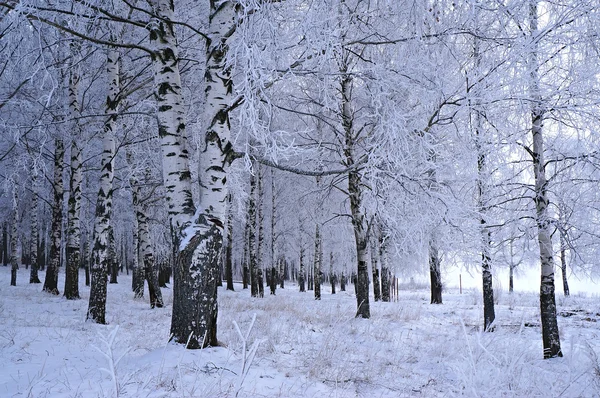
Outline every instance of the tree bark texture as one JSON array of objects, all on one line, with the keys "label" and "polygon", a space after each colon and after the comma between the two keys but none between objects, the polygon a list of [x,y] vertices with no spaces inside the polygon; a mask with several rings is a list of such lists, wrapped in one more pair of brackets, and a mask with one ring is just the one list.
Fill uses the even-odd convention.
[{"label": "tree bark texture", "polygon": [[442,304],[442,292],[441,267],[441,262],[438,251],[436,243],[432,240],[429,245],[429,259],[430,271],[431,293],[431,304]]},{"label": "tree bark texture", "polygon": [[[348,193],[350,201],[351,216],[355,240],[357,256],[357,282],[355,286],[356,290],[357,308],[356,317],[370,318],[369,289],[369,284],[367,248],[367,243],[368,239],[365,224],[365,215],[362,208],[362,178],[359,170],[355,169],[351,169],[348,173]],[[352,88],[353,84],[352,76],[348,74],[345,64],[341,69],[342,74],[341,85],[341,96],[342,124],[345,135],[345,144],[344,151],[346,167],[351,167],[355,164],[356,138],[356,134],[353,127],[354,117],[351,105]]]},{"label": "tree bark texture", "polygon": [[547,192],[547,181],[545,171],[545,162],[543,136],[543,128],[544,112],[539,85],[537,50],[538,19],[537,0],[530,0],[530,23],[532,46],[529,58],[530,78],[530,93],[532,101],[531,118],[532,146],[531,153],[534,169],[536,218],[541,267],[540,302],[544,358],[562,357],[556,311],[554,275],[554,267],[552,243],[552,220],[548,213],[549,198]]},{"label": "tree bark texture", "polygon": [[[70,166],[70,186],[68,204],[67,244],[65,251],[66,257],[65,284],[64,295],[66,299],[72,300],[80,298],[79,289],[80,243],[81,237],[80,220],[83,174],[83,154],[79,143],[82,141],[81,132],[79,126],[80,109],[78,96],[80,77],[78,67],[75,62],[71,61],[69,68],[68,106],[70,117],[72,121],[71,126],[72,132]],[[72,42],[70,45],[71,51],[71,59],[74,60],[77,53],[78,45]]]},{"label": "tree bark texture", "polygon": [[204,119],[208,124],[205,134],[205,145],[202,154],[200,205],[197,213],[192,199],[191,186],[191,177],[185,140],[184,106],[173,22],[173,2],[165,0],[154,0],[153,5],[158,18],[153,19],[150,25],[150,37],[153,50],[152,61],[154,70],[159,129],[163,163],[163,178],[167,195],[174,246],[177,250],[174,271],[173,306],[171,332],[173,340],[190,348],[197,348],[217,344],[217,280],[223,240],[223,230],[225,222],[227,187],[226,183],[228,170],[233,159],[233,150],[230,140],[229,106],[232,102],[232,84],[230,67],[227,63],[228,39],[235,31],[237,21],[234,3],[229,1],[210,3],[206,51]]},{"label": "tree bark texture", "polygon": [[226,229],[227,233],[227,243],[225,253],[225,268],[226,290],[234,291],[233,278],[233,197],[231,192],[228,197],[228,204],[227,225]]},{"label": "tree bark texture", "polygon": [[565,296],[570,296],[570,294],[567,276],[567,268],[566,251],[567,249],[565,239],[561,231],[560,238],[560,251],[561,271],[563,286],[563,291]]},{"label": "tree bark texture", "polygon": [[62,236],[62,224],[63,216],[62,212],[63,206],[63,193],[64,189],[63,185],[64,157],[65,153],[64,146],[62,139],[57,138],[55,141],[54,166],[53,189],[52,220],[49,257],[46,269],[45,282],[44,280],[43,290],[52,294],[59,295],[58,284],[58,270],[60,263],[60,252]]},{"label": "tree bark texture", "polygon": [[257,208],[257,229],[258,233],[257,238],[257,251],[256,258],[257,256],[258,290],[258,296],[262,298],[264,297],[264,280],[263,282],[265,236],[264,227],[264,199],[265,195],[264,186],[264,178],[261,164],[257,164],[257,179],[258,199],[256,204]]},{"label": "tree bark texture", "polygon": [[381,301],[381,290],[379,272],[379,267],[377,243],[375,243],[376,238],[372,235],[371,254],[371,263],[373,283],[374,301]]},{"label": "tree bark texture", "polygon": [[7,224],[5,221],[2,226],[2,262],[4,266],[7,266],[9,262],[8,241],[8,231]]},{"label": "tree bark texture", "polygon": [[101,324],[106,324],[106,305],[108,274],[111,263],[109,253],[112,207],[115,143],[115,132],[118,113],[120,83],[119,78],[119,53],[111,47],[107,53],[107,65],[108,91],[105,110],[107,118],[104,124],[101,166],[99,188],[96,205],[93,237],[91,267],[90,273],[91,277],[90,293],[87,316],[87,320]]},{"label": "tree bark texture", "polygon": [[300,292],[304,292],[306,291],[305,286],[305,282],[306,274],[304,261],[305,253],[305,249],[302,241],[300,241],[300,248],[299,269],[298,280],[299,290]]},{"label": "tree bark texture", "polygon": [[313,268],[313,282],[314,296],[315,300],[321,300],[321,276],[322,252],[322,240],[320,230],[320,224],[316,222],[315,231],[315,248]]},{"label": "tree bark texture", "polygon": [[10,286],[16,286],[17,281],[18,263],[18,252],[17,248],[18,244],[18,227],[19,219],[18,204],[18,200],[16,191],[16,187],[14,187],[13,198],[14,203],[12,226],[10,254],[11,274]]},{"label": "tree bark texture", "polygon": [[390,276],[388,255],[387,248],[387,239],[384,235],[384,231],[380,231],[379,238],[379,257],[381,265],[381,297],[383,302],[390,302]]},{"label": "tree bark texture", "polygon": [[250,191],[248,201],[247,217],[248,239],[247,246],[248,244],[250,277],[251,295],[253,297],[258,297],[259,292],[258,289],[258,264],[256,248],[256,180],[257,180],[255,175],[251,173],[250,180]]},{"label": "tree bark texture", "polygon": [[38,250],[39,242],[38,219],[38,200],[36,187],[37,185],[37,177],[35,173],[32,175],[31,186],[32,194],[30,211],[31,215],[30,232],[32,241],[31,244],[30,256],[31,260],[30,275],[29,283],[41,283],[38,273]]}]

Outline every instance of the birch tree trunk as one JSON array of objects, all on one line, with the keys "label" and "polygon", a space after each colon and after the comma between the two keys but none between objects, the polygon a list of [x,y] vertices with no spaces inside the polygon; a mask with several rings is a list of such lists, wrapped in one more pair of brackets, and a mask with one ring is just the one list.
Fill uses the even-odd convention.
[{"label": "birch tree trunk", "polygon": [[[362,207],[362,178],[359,170],[355,169],[351,169],[348,173],[348,191],[350,202],[350,206],[357,256],[357,275],[356,286],[357,310],[356,317],[370,318],[369,289],[369,280],[367,260],[367,243],[368,239],[367,235],[365,217]],[[342,124],[345,135],[345,145],[344,149],[345,163],[345,167],[351,167],[355,164],[356,136],[353,125],[354,121],[354,116],[351,105],[351,101],[353,80],[351,75],[347,72],[346,60],[343,61],[341,71],[341,110]]]},{"label": "birch tree trunk", "polygon": [[50,247],[43,290],[52,294],[59,295],[58,284],[58,270],[60,263],[60,254],[62,235],[62,230],[63,188],[64,155],[65,155],[64,145],[62,139],[58,138],[55,141],[54,165],[53,188],[52,222],[51,230]]},{"label": "birch tree trunk", "polygon": [[39,242],[38,219],[38,211],[37,182],[37,177],[35,173],[32,176],[31,189],[32,191],[31,206],[30,210],[31,216],[30,232],[32,241],[31,248],[31,259],[30,278],[29,283],[41,283],[38,273],[38,250]]},{"label": "birch tree trunk", "polygon": [[567,276],[567,265],[566,254],[567,246],[563,235],[561,232],[560,237],[560,251],[561,271],[563,286],[563,291],[565,296],[570,296],[570,294]]},{"label": "birch tree trunk", "polygon": [[531,38],[531,51],[529,55],[530,95],[532,100],[531,117],[532,146],[531,153],[534,169],[536,218],[541,268],[540,303],[544,358],[562,357],[556,311],[554,276],[554,266],[551,233],[552,221],[548,213],[549,198],[547,192],[547,182],[545,172],[545,163],[543,135],[544,108],[539,86],[538,64],[538,19],[537,0],[530,0],[529,6]]},{"label": "birch tree trunk", "polygon": [[[481,252],[482,277],[484,316],[484,331],[492,331],[492,327],[495,317],[493,281],[491,269],[491,232],[487,226],[487,218],[489,198],[488,189],[486,183],[491,177],[488,170],[486,154],[484,147],[483,113],[478,87],[476,86],[474,108],[472,112],[472,127],[474,131],[474,136],[475,146],[477,153],[477,170],[478,172],[476,184],[477,190],[477,206],[480,218]],[[479,52],[479,40],[476,36],[474,40],[473,53],[475,72],[474,81],[479,80],[479,71],[481,60],[481,56]],[[467,91],[471,90],[467,81]]]},{"label": "birch tree trunk", "polygon": [[[143,260],[141,257],[141,252],[139,236],[139,229],[138,212],[143,212],[140,202],[141,200],[140,196],[141,194],[138,180],[134,172],[132,172],[130,178],[130,184],[132,195],[132,201],[134,214],[133,225],[133,244],[134,248],[133,261],[132,284],[132,289],[134,293],[134,298],[142,298],[144,293],[144,282],[145,276]],[[127,162],[131,169],[134,169],[133,159],[133,155],[130,150],[127,150],[126,155]]]},{"label": "birch tree trunk", "polygon": [[158,107],[158,118],[163,164],[163,177],[168,201],[174,246],[178,250],[174,272],[174,290],[171,334],[176,342],[186,344],[188,348],[199,348],[209,345],[217,345],[217,274],[223,239],[227,190],[226,182],[227,172],[233,158],[233,150],[230,140],[229,106],[232,101],[232,84],[230,68],[227,64],[228,39],[235,31],[237,19],[234,3],[229,1],[217,2],[211,0],[206,50],[205,89],[205,112],[204,119],[208,124],[205,136],[205,147],[202,153],[203,167],[200,171],[200,180],[202,184],[200,205],[197,214],[192,198],[188,154],[185,144],[185,127],[183,102],[175,36],[173,26],[173,2],[165,0],[153,0],[153,6],[157,17],[150,23],[150,38],[154,53],[152,57]]},{"label": "birch tree trunk", "polygon": [[322,241],[320,229],[320,224],[318,221],[315,226],[315,248],[313,268],[313,282],[314,296],[315,300],[321,300],[321,274],[322,252]]},{"label": "birch tree trunk", "polygon": [[4,266],[7,266],[9,262],[8,243],[8,234],[7,225],[5,221],[2,226],[2,262]]},{"label": "birch tree trunk", "polygon": [[334,257],[333,252],[330,252],[330,273],[329,271],[332,294],[336,294],[336,278],[334,270]]},{"label": "birch tree trunk", "polygon": [[137,205],[136,216],[138,228],[138,239],[140,254],[140,260],[143,261],[144,276],[147,283],[151,308],[162,308],[164,305],[162,294],[158,281],[158,271],[149,231],[149,226],[146,207]]},{"label": "birch tree trunk", "polygon": [[262,166],[258,163],[257,174],[258,198],[256,206],[257,206],[257,229],[258,233],[257,240],[257,272],[258,294],[262,299],[264,296],[264,283],[263,279],[264,259],[264,239],[265,235],[264,230],[264,195],[265,197],[264,188],[263,173]]},{"label": "birch tree trunk", "polygon": [[18,204],[18,200],[16,191],[16,187],[13,187],[13,213],[11,241],[10,253],[11,275],[10,286],[16,286],[17,279],[18,265],[18,252],[17,248],[18,244],[18,227],[19,219]]},{"label": "birch tree trunk", "polygon": [[243,289],[247,289],[248,285],[251,281],[250,273],[249,256],[249,243],[250,224],[248,219],[245,224],[244,231],[244,237],[243,241],[244,245],[242,259],[242,271],[243,285]]},{"label": "birch tree trunk", "polygon": [[256,176],[251,173],[250,182],[250,192],[248,202],[247,220],[248,236],[248,242],[247,242],[249,254],[249,259],[251,294],[252,297],[258,297],[259,292],[258,289],[258,266],[256,248],[256,197],[255,199],[256,191]]},{"label": "birch tree trunk", "polygon": [[387,244],[387,237],[385,237],[385,230],[381,227],[382,229],[379,234],[379,257],[381,264],[381,297],[383,302],[390,302],[390,275],[388,259]]},{"label": "birch tree trunk", "polygon": [[300,248],[299,259],[299,271],[298,276],[299,292],[306,292],[305,285],[306,274],[305,265],[305,249],[302,237],[303,233],[303,230],[301,226],[300,231],[300,240],[299,244]]},{"label": "birch tree trunk", "polygon": [[227,230],[227,244],[225,252],[225,268],[226,290],[234,291],[233,278],[233,194],[229,192],[228,199]]},{"label": "birch tree trunk", "polygon": [[78,97],[78,93],[80,77],[78,67],[74,61],[77,51],[78,45],[71,43],[71,60],[69,71],[69,87],[68,91],[69,109],[69,114],[72,121],[71,160],[70,194],[68,201],[68,217],[66,255],[65,284],[64,297],[69,300],[80,299],[79,288],[80,244],[81,233],[80,228],[81,188],[83,179],[82,164],[82,151],[80,146],[81,134],[79,127],[80,108]]},{"label": "birch tree trunk", "polygon": [[371,239],[372,243],[371,244],[371,262],[373,282],[374,300],[376,302],[381,300],[381,291],[379,275],[379,264],[378,257],[379,251],[377,247],[377,239],[374,233]]},{"label": "birch tree trunk", "polygon": [[431,304],[442,304],[442,286],[440,261],[437,245],[434,239],[431,239],[429,243],[429,259],[430,271],[431,293]]},{"label": "birch tree trunk", "polygon": [[107,279],[110,265],[109,246],[109,234],[111,227],[114,168],[113,160],[115,152],[115,131],[118,112],[120,83],[119,78],[119,52],[111,47],[107,53],[107,67],[108,91],[105,112],[107,119],[104,124],[100,178],[95,213],[91,266],[91,282],[89,302],[87,316],[87,320],[101,324],[106,324],[106,311]]}]

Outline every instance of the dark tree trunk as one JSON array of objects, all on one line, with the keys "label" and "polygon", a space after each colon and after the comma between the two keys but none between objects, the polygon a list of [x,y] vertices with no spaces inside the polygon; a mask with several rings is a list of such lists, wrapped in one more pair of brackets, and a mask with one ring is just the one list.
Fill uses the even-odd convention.
[{"label": "dark tree trunk", "polygon": [[[376,302],[381,300],[381,293],[379,272],[378,263],[378,253],[377,244],[373,243],[371,246],[371,261],[372,273],[373,285],[374,299]],[[371,238],[375,241],[374,237]]]},{"label": "dark tree trunk", "polygon": [[250,179],[250,192],[248,200],[247,219],[246,221],[248,225],[248,245],[250,269],[250,275],[251,297],[259,297],[258,276],[258,266],[256,238],[257,223],[256,210],[256,178],[254,174],[251,174]]},{"label": "dark tree trunk", "polygon": [[3,223],[2,236],[2,261],[4,266],[8,265],[10,261],[9,257],[8,244],[8,232],[7,223]]},{"label": "dark tree trunk", "polygon": [[329,275],[331,287],[332,294],[336,294],[336,276],[334,272],[334,259],[333,252],[330,252],[330,270]]},{"label": "dark tree trunk", "polygon": [[306,291],[305,286],[305,281],[306,275],[305,275],[304,254],[304,247],[301,240],[300,245],[300,256],[299,263],[300,261],[298,277],[299,290],[300,292],[304,292]]},{"label": "dark tree trunk", "polygon": [[258,288],[258,297],[263,298],[264,298],[264,281],[263,272],[262,268],[259,267],[257,271],[258,277],[257,276]]},{"label": "dark tree trunk", "polygon": [[52,215],[51,244],[45,279],[43,287],[43,291],[48,292],[55,295],[59,295],[58,284],[58,270],[60,263],[61,242],[62,238],[62,223],[63,217],[62,213],[63,205],[63,190],[64,146],[62,140],[56,138],[55,143],[56,143],[54,161],[54,177]]},{"label": "dark tree trunk", "polygon": [[322,242],[320,232],[320,226],[317,222],[315,230],[315,249],[313,269],[313,274],[314,296],[315,300],[321,300],[321,274],[322,252]]},{"label": "dark tree trunk", "polygon": [[233,197],[231,193],[228,196],[229,205],[229,209],[227,221],[227,243],[225,253],[225,268],[226,290],[234,291],[233,278],[233,211],[232,207],[233,203]]},{"label": "dark tree trunk", "polygon": [[109,284],[117,284],[118,282],[119,262],[117,261],[115,240],[112,226],[109,230],[109,234],[108,251],[107,251],[110,276]]},{"label": "dark tree trunk", "polygon": [[80,299],[78,284],[79,282],[79,275],[80,253],[79,248],[77,248],[66,246],[65,252],[67,259],[67,268],[65,271],[65,287],[64,294],[65,298],[69,300],[73,300]]},{"label": "dark tree trunk", "polygon": [[11,277],[10,286],[16,286],[17,279],[18,265],[18,252],[17,248],[18,242],[18,229],[19,217],[17,196],[16,191],[13,193],[14,197],[15,207],[13,211],[13,218],[11,240],[11,253],[10,257],[11,269]]},{"label": "dark tree trunk", "polygon": [[509,291],[511,294],[514,290],[514,269],[515,267],[511,264],[509,267]]},{"label": "dark tree trunk", "polygon": [[561,270],[563,286],[563,291],[565,296],[570,296],[569,285],[568,286],[567,273],[566,247],[565,240],[561,232],[560,239],[560,252]]},{"label": "dark tree trunk", "polygon": [[44,270],[46,267],[46,244],[47,246],[46,239],[46,232],[45,228],[44,231],[40,240],[40,243],[38,247],[38,270]]},{"label": "dark tree trunk", "polygon": [[485,251],[482,255],[482,269],[483,291],[484,317],[484,331],[493,331],[493,323],[495,319],[494,296],[492,281],[492,275],[490,269],[490,264],[491,260],[488,254]]},{"label": "dark tree trunk", "polygon": [[275,267],[273,267],[271,268],[270,277],[270,293],[271,295],[275,295],[276,294],[277,284],[277,279],[276,274],[277,276],[277,271]]},{"label": "dark tree trunk", "polygon": [[340,291],[344,292],[345,290],[346,292],[346,277],[344,273],[342,272],[340,279]]},{"label": "dark tree trunk", "polygon": [[278,273],[279,287],[284,290],[284,283],[286,276],[286,266],[287,262],[285,258],[281,258],[279,264],[279,275]]},{"label": "dark tree trunk", "polygon": [[36,178],[35,175],[32,179],[32,184],[31,215],[31,239],[30,260],[31,264],[30,273],[30,283],[41,283],[38,273],[38,253],[39,243],[38,220],[38,199],[36,191]]},{"label": "dark tree trunk", "polygon": [[429,253],[430,276],[431,284],[431,304],[442,304],[442,283],[441,276],[440,261],[437,248],[433,242],[430,242]]}]

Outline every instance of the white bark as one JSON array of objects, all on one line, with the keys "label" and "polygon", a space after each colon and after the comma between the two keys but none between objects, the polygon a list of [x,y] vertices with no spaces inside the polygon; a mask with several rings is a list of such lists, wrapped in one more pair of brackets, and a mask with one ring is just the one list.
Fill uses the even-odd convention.
[{"label": "white bark", "polygon": [[87,319],[102,324],[106,323],[105,316],[107,285],[107,278],[109,270],[110,261],[108,253],[109,247],[109,233],[111,225],[114,166],[113,160],[115,152],[115,130],[118,111],[120,83],[119,78],[119,52],[111,48],[107,54],[107,70],[108,88],[106,108],[105,112],[107,117],[104,127],[103,137],[100,181],[95,213],[94,232],[91,266],[91,286]]}]

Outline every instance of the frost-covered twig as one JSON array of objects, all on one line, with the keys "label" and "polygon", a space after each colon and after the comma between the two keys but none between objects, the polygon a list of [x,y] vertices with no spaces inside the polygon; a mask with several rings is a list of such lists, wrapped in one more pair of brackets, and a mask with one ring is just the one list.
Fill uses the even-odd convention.
[{"label": "frost-covered twig", "polygon": [[105,346],[104,350],[95,346],[93,346],[96,350],[106,358],[109,366],[108,368],[100,368],[101,371],[109,375],[111,378],[116,397],[120,396],[120,390],[117,375],[117,365],[130,350],[128,347],[115,361],[114,352],[114,344],[119,327],[118,325],[106,336],[98,333],[100,340]]},{"label": "frost-covered twig", "polygon": [[248,339],[251,332],[256,319],[256,314],[253,314],[252,320],[245,335],[241,331],[241,330],[236,321],[232,321],[241,339],[242,343],[242,366],[241,371],[239,375],[239,383],[237,391],[236,396],[238,395],[241,389],[250,367],[255,357],[257,351],[260,345],[264,340],[264,339],[254,341],[254,342],[248,351],[246,350],[247,346]]}]

